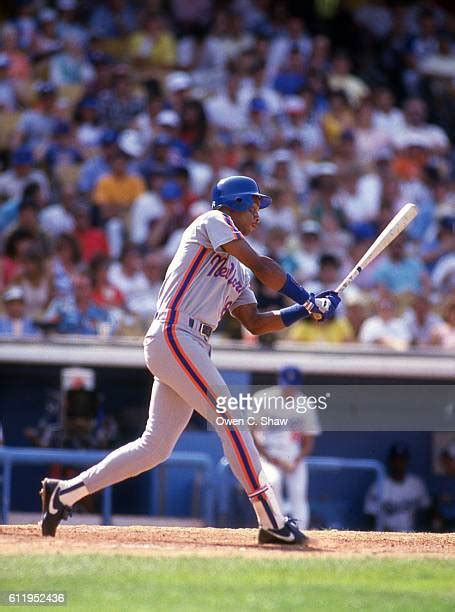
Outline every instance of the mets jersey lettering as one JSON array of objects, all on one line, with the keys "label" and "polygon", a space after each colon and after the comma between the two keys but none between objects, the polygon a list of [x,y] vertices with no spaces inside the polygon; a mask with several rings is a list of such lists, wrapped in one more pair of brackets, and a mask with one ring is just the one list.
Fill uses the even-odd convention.
[{"label": "mets jersey lettering", "polygon": [[196,219],[185,231],[178,249],[168,268],[158,299],[157,313],[170,309],[176,309],[204,322],[215,328],[226,311],[231,311],[243,304],[256,303],[256,299],[250,287],[250,273],[246,267],[222,249],[222,245],[242,238],[242,234],[236,227],[231,218],[220,211],[209,211]]}]

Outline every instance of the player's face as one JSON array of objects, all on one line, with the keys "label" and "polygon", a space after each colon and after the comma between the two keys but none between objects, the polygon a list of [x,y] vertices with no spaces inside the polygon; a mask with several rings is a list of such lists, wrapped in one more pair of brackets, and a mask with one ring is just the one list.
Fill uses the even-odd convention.
[{"label": "player's face", "polygon": [[247,235],[254,231],[259,223],[259,210],[260,200],[258,196],[254,196],[254,203],[248,210],[240,212],[238,211],[232,211],[231,215],[236,225],[243,235]]}]

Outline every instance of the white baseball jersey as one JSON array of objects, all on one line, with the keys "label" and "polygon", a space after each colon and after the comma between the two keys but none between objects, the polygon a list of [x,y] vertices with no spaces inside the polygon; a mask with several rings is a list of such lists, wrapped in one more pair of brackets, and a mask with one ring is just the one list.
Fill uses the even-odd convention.
[{"label": "white baseball jersey", "polygon": [[387,476],[384,482],[384,486],[382,504],[379,499],[376,482],[372,484],[369,489],[366,496],[364,506],[364,511],[366,514],[377,515],[382,509],[384,521],[384,529],[391,531],[401,531],[408,532],[413,530],[415,521],[415,512],[420,509],[428,508],[431,502],[424,482],[417,475],[408,474],[402,482],[398,482]]},{"label": "white baseball jersey", "polygon": [[[292,410],[287,415],[285,409],[276,414],[271,414],[271,416],[281,418],[286,416],[297,430],[285,430],[274,427],[266,427],[255,429],[255,434],[260,443],[264,446],[269,456],[278,459],[288,461],[295,461],[301,452],[302,433],[306,433],[314,436],[320,435],[321,431],[318,415],[316,410],[309,410],[302,414],[298,414],[298,421],[295,414]],[[255,393],[254,397],[259,399],[264,397],[271,398],[285,397],[285,391],[279,386],[273,386]],[[267,414],[266,411],[259,413],[259,417]],[[299,390],[300,395],[305,395],[304,390]]]},{"label": "white baseball jersey", "polygon": [[250,287],[250,274],[247,268],[234,257],[222,250],[222,245],[244,237],[234,224],[229,215],[217,210],[213,210],[201,215],[185,230],[178,249],[168,268],[158,299],[157,312],[163,313],[169,310],[176,310],[216,328],[220,320],[225,313],[245,304],[256,303],[256,298]]}]

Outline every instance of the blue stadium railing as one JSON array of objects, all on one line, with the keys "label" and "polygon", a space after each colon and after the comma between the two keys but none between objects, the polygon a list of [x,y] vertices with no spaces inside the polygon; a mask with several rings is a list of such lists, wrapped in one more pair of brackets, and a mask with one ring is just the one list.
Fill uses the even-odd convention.
[{"label": "blue stadium railing", "polygon": [[[1,505],[1,520],[2,524],[8,524],[11,502],[12,476],[13,466],[21,464],[37,465],[44,464],[56,464],[83,467],[91,465],[101,461],[110,451],[46,449],[9,447],[0,447],[0,463],[3,467],[3,481]],[[166,474],[166,467],[176,467],[191,468],[201,474],[200,486],[201,492],[201,515],[206,525],[214,525],[214,511],[215,503],[213,490],[214,474],[214,468],[212,460],[208,454],[197,452],[189,452],[175,451],[164,463],[149,472],[150,478],[150,490],[149,509],[151,515],[155,515],[160,504],[159,493],[159,488],[155,479]],[[102,525],[110,525],[112,521],[112,487],[107,487],[102,492]]]}]

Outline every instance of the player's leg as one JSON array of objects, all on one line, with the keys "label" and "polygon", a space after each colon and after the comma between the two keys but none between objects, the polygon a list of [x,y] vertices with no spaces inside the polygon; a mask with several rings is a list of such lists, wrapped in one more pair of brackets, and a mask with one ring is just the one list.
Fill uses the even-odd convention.
[{"label": "player's leg", "polygon": [[301,529],[308,529],[310,518],[310,510],[308,500],[308,467],[303,459],[294,471],[286,476],[286,481],[291,508],[292,516],[296,519],[298,524]]},{"label": "player's leg", "polygon": [[282,509],[284,507],[283,496],[283,472],[277,466],[273,464],[261,457],[262,468],[268,481],[270,485],[274,491],[279,505]]},{"label": "player's leg", "polygon": [[[54,535],[56,527],[72,505],[87,495],[148,470],[162,462],[170,455],[178,438],[186,426],[192,414],[192,408],[170,387],[156,379],[153,386],[148,419],[145,430],[141,437],[113,451],[100,462],[68,481],[44,480],[42,493],[44,517],[42,523],[43,535]],[[51,513],[47,512],[51,503]],[[56,508],[61,512],[53,512]]]},{"label": "player's leg", "polygon": [[[259,525],[265,529],[278,530],[284,528],[286,520],[277,501],[276,497],[263,472],[259,455],[250,432],[224,426],[219,423],[223,415],[217,412],[217,396],[229,397],[229,391],[224,381],[209,356],[208,346],[190,333],[171,327],[165,329],[162,338],[158,336],[146,342],[146,361],[149,369],[157,374],[161,380],[171,385],[191,407],[207,419],[221,438],[224,451],[233,472],[242,485],[251,501],[258,518]],[[292,534],[287,541],[284,537],[282,541],[292,542]],[[172,356],[172,361],[166,357],[166,353]]]}]

